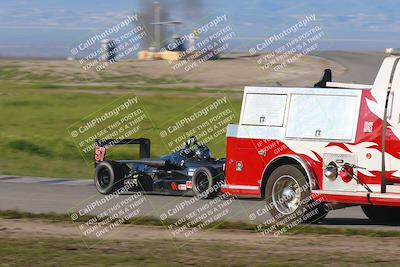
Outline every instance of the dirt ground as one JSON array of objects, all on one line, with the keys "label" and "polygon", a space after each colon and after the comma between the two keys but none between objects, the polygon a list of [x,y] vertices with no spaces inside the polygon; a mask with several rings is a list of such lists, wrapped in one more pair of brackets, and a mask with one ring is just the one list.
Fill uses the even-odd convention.
[{"label": "dirt ground", "polygon": [[[77,85],[116,85],[121,83],[127,86],[141,86],[182,87],[223,88],[240,89],[247,85],[264,85],[275,86],[280,84],[286,86],[311,86],[319,79],[322,72],[325,68],[331,68],[335,74],[340,75],[346,71],[345,67],[333,61],[316,56],[303,55],[284,67],[276,69],[279,64],[287,61],[282,60],[270,65],[266,68],[265,58],[267,54],[252,56],[241,54],[227,54],[219,60],[203,62],[189,68],[190,63],[174,62],[155,60],[151,61],[125,60],[107,66],[104,70],[98,71],[93,68],[85,68],[78,60],[72,61],[62,60],[4,59],[0,60],[1,77],[5,80],[11,80],[21,82],[41,82]],[[263,61],[258,61],[263,58]]]},{"label": "dirt ground", "polygon": [[[32,240],[51,240],[51,238],[64,239],[76,239],[75,244],[84,244],[87,248],[103,246],[114,244],[113,249],[119,250],[115,245],[121,246],[129,244],[146,244],[151,246],[153,250],[178,249],[180,256],[186,257],[185,253],[191,251],[192,246],[197,247],[197,257],[204,257],[203,253],[210,255],[210,248],[204,249],[208,246],[217,247],[219,253],[223,252],[220,260],[238,257],[238,255],[252,257],[256,266],[270,265],[277,266],[296,266],[304,266],[308,262],[314,266],[361,266],[372,265],[383,266],[396,265],[400,244],[400,239],[388,237],[343,236],[335,235],[296,235],[264,236],[260,234],[243,231],[213,230],[198,232],[188,239],[184,238],[171,239],[171,234],[167,229],[159,227],[123,225],[116,228],[106,237],[101,239],[87,239],[82,237],[77,226],[67,222],[47,222],[35,220],[34,221],[11,219],[0,219],[0,240],[6,240],[8,245],[14,242],[22,242],[26,239]],[[197,266],[205,266],[201,264],[190,264]],[[246,262],[253,262],[250,257]],[[264,257],[266,264],[261,264]],[[145,253],[141,256],[147,258]],[[233,260],[231,266],[235,265]],[[272,263],[283,263],[277,265]]]}]

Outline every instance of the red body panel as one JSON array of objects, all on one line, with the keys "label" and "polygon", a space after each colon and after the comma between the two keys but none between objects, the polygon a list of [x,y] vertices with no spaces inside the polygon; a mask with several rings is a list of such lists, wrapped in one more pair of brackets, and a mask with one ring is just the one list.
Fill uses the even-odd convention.
[{"label": "red body panel", "polygon": [[[296,155],[306,162],[311,168],[316,178],[316,185],[314,189],[324,190],[323,181],[323,162],[322,155],[310,147],[310,149],[315,156],[314,159],[304,154],[297,153],[289,148],[285,141],[275,140],[266,140],[249,137],[244,138],[230,137],[228,135],[226,147],[226,186],[223,191],[238,195],[261,197],[261,182],[266,168],[275,158],[286,155]],[[375,101],[369,90],[363,90],[361,98],[361,103],[357,126],[355,141],[354,143],[328,143],[324,148],[332,148],[353,153],[357,153],[357,157],[365,159],[371,156],[371,161],[375,164],[374,168],[367,169],[366,174],[359,172],[357,176],[360,181],[369,185],[376,185],[376,188],[380,188],[382,170],[381,166],[382,157],[377,157],[382,150],[382,131],[383,121],[369,109],[367,101]],[[369,198],[349,193],[348,195],[342,194],[323,194],[324,199],[329,202],[335,202],[361,204],[367,204],[400,206],[400,192],[397,198],[383,198],[379,197]],[[400,160],[400,141],[393,132],[389,122],[386,128],[384,156],[391,159],[386,161],[386,167],[385,176],[388,181],[395,182],[400,182],[400,178],[391,175],[396,171],[389,167],[396,159]],[[237,171],[236,169],[238,162],[242,167],[241,171]],[[255,189],[248,190],[249,186]]]},{"label": "red body panel", "polygon": [[312,194],[311,197],[315,200],[319,200],[322,202],[335,202],[340,203],[359,204],[371,204],[366,193],[364,197],[358,196],[345,196],[341,195],[325,194]]}]

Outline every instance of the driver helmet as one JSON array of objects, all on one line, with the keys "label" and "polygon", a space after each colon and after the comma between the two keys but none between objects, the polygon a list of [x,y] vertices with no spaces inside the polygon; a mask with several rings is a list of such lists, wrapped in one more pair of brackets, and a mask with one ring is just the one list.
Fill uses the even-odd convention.
[{"label": "driver helmet", "polygon": [[197,157],[201,159],[204,159],[211,158],[211,153],[208,147],[203,145],[197,145],[194,147],[194,151]]}]

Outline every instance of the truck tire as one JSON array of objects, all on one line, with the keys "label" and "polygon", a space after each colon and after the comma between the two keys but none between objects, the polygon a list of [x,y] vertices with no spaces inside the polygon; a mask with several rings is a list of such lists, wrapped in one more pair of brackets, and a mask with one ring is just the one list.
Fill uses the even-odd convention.
[{"label": "truck tire", "polygon": [[211,167],[201,167],[197,168],[193,175],[192,182],[192,189],[195,195],[196,196],[202,198],[214,198],[219,194],[222,181],[222,175],[219,174],[217,170]]},{"label": "truck tire", "polygon": [[[328,214],[330,209],[329,208],[325,203],[318,203],[311,200],[310,201],[311,203],[309,203],[310,206],[315,206],[312,208],[309,207],[307,211],[308,215],[307,218],[304,218],[304,222],[307,223],[312,224],[316,224],[322,222]],[[311,204],[312,203],[315,203],[313,204],[315,205]]]},{"label": "truck tire", "polygon": [[400,225],[400,209],[399,207],[377,206],[368,205],[364,205],[363,204],[362,209],[364,213],[369,219],[371,221],[375,223],[384,224]]},{"label": "truck tire", "polygon": [[116,162],[112,161],[105,161],[98,164],[95,170],[95,175],[94,179],[95,185],[98,191],[102,194],[110,194],[121,188],[123,185],[123,179],[125,175],[124,169],[121,165]]},{"label": "truck tire", "polygon": [[328,210],[323,202],[315,202],[310,199],[310,188],[308,179],[299,166],[293,165],[282,165],[273,171],[270,176],[265,187],[265,197],[267,202],[267,206],[272,217],[274,224],[282,225],[293,224],[294,226],[301,223],[317,223],[321,221],[326,217]]}]

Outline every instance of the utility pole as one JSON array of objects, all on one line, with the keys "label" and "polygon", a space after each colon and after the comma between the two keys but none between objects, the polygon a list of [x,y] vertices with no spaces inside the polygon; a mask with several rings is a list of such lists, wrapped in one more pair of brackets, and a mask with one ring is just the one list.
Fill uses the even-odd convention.
[{"label": "utility pole", "polygon": [[161,17],[161,10],[160,3],[158,2],[154,2],[154,24],[155,42],[156,43],[155,46],[156,50],[159,51],[161,47],[161,31],[160,27],[161,27],[160,23]]}]

